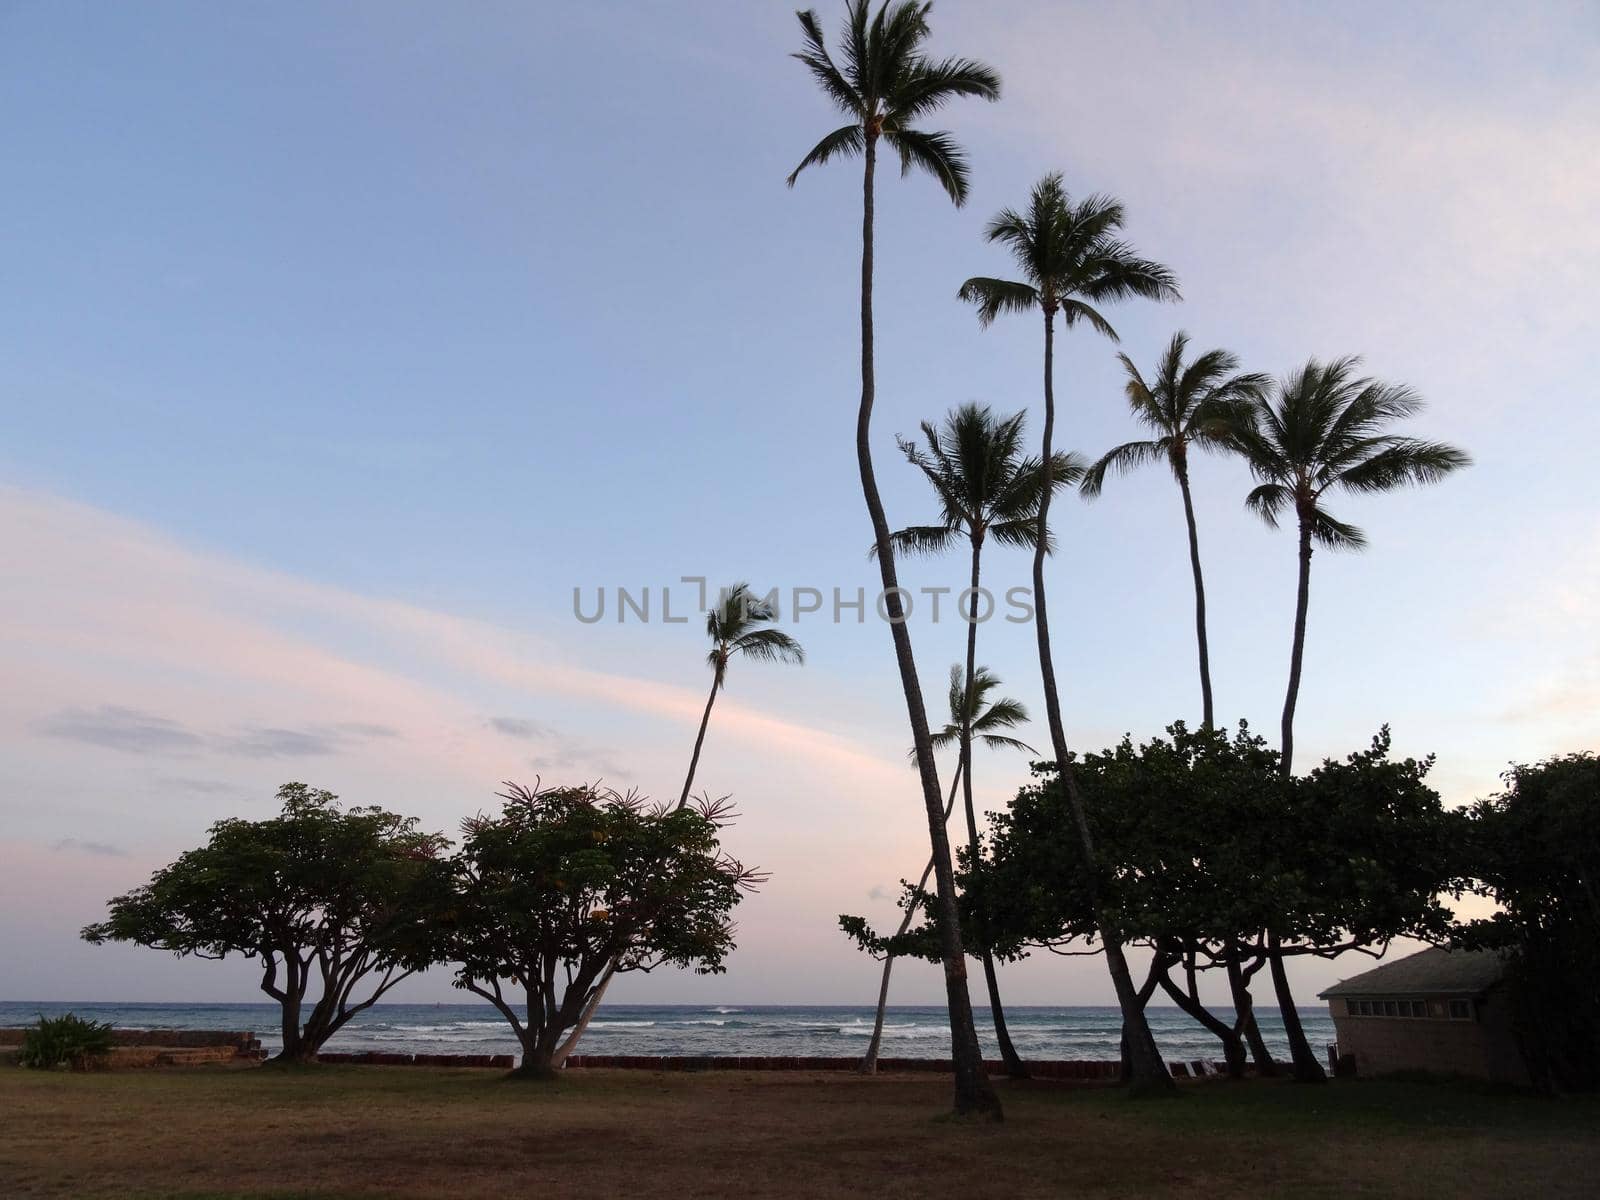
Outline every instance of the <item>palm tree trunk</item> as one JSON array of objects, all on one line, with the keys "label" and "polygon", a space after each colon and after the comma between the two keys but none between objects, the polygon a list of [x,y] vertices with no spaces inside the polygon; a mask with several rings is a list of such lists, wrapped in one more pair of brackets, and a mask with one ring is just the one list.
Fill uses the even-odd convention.
[{"label": "palm tree trunk", "polygon": [[[973,793],[972,749],[971,738],[973,687],[976,653],[978,597],[981,575],[982,532],[972,537],[972,549],[963,706],[960,727],[960,760],[963,777],[963,799],[971,861],[975,869],[979,860],[980,846]],[[988,935],[987,921],[981,907],[975,914],[983,969],[998,1046],[1008,1075],[1016,1079],[1026,1079],[1028,1073],[1009,1036]]]},{"label": "palm tree trunk", "polygon": [[[1281,724],[1282,744],[1280,769],[1285,776],[1291,775],[1294,744],[1294,718],[1301,678],[1309,598],[1310,569],[1312,553],[1311,526],[1303,515],[1299,523],[1299,543],[1297,601],[1290,672]],[[1278,937],[1275,933],[1268,933],[1267,952],[1272,979],[1291,1053],[1294,1077],[1301,1082],[1321,1082],[1327,1077],[1304,1033],[1289,983]]]},{"label": "palm tree trunk", "polygon": [[1195,615],[1199,670],[1203,705],[1202,727],[1208,729],[1214,727],[1214,712],[1207,629],[1206,602],[1196,523],[1186,463],[1179,463],[1178,478],[1184,506],[1195,595]]},{"label": "palm tree trunk", "polygon": [[714,682],[706,704],[693,750],[690,764],[677,807],[680,810],[686,806],[690,791],[696,772],[713,705],[722,681],[721,672],[714,672]]},{"label": "palm tree trunk", "polygon": [[[858,1069],[863,1074],[875,1074],[885,1019],[889,983],[895,956],[889,952],[885,957],[881,979],[873,1032],[866,1052]],[[963,774],[959,761],[944,808],[944,818],[947,823],[954,807],[956,792]],[[902,920],[896,936],[904,935],[908,931],[915,916],[915,907],[908,908]],[[918,881],[917,888],[919,892],[925,887],[934,864],[931,856]]]},{"label": "palm tree trunk", "polygon": [[1118,931],[1107,922],[1098,902],[1097,863],[1093,840],[1071,763],[1062,720],[1049,634],[1044,577],[1044,562],[1048,541],[1048,513],[1053,485],[1051,480],[1055,407],[1053,384],[1053,310],[1045,310],[1043,461],[1044,478],[1033,567],[1035,622],[1046,710],[1054,755],[1083,854],[1091,904],[1102,938],[1108,967],[1121,1010],[1128,1042],[1132,1085],[1139,1091],[1166,1091],[1175,1087],[1157,1048],[1129,970]]},{"label": "palm tree trunk", "polygon": [[1288,684],[1281,719],[1281,754],[1280,768],[1284,775],[1291,775],[1294,747],[1294,720],[1301,679],[1309,598],[1310,569],[1312,553],[1310,525],[1302,518],[1299,528],[1299,541],[1297,603]]},{"label": "palm tree trunk", "polygon": [[889,527],[875,480],[870,443],[870,425],[875,396],[872,296],[873,278],[874,179],[878,131],[868,123],[865,148],[861,285],[861,394],[856,433],[856,447],[862,489],[872,524],[886,607],[921,780],[933,859],[955,1078],[954,1108],[957,1114],[982,1114],[997,1120],[1004,1119],[1000,1103],[986,1072],[973,1021],[950,850],[925,708],[898,584]]},{"label": "palm tree trunk", "polygon": [[1326,1081],[1326,1073],[1316,1055],[1311,1049],[1303,1028],[1287,977],[1284,959],[1277,935],[1269,933],[1267,947],[1272,980],[1291,1054],[1293,1077],[1298,1082],[1316,1083]]}]

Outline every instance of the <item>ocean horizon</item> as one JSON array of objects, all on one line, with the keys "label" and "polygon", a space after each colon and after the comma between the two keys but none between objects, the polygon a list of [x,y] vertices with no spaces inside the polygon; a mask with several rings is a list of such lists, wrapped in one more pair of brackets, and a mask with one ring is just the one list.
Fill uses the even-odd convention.
[{"label": "ocean horizon", "polygon": [[[869,1005],[614,1004],[601,1007],[580,1045],[580,1054],[833,1057],[863,1053],[871,1033],[875,1009]],[[354,1017],[324,1048],[333,1051],[384,1051],[400,1053],[518,1054],[519,1048],[506,1021],[486,1002],[380,1003]],[[0,1001],[0,1027],[21,1026],[69,1011],[123,1028],[247,1030],[256,1033],[269,1053],[281,1048],[280,1009],[274,1003],[161,1003]],[[1014,1044],[1024,1059],[1113,1060],[1119,1056],[1120,1014],[1116,1006],[1007,1006],[1005,1014]],[[947,1012],[943,1006],[890,1005],[887,1010],[881,1052],[885,1057],[940,1058],[949,1056]],[[1175,1006],[1152,1006],[1146,1011],[1158,1045],[1167,1060],[1218,1059],[1221,1055],[1218,1040]],[[1278,1008],[1261,1005],[1255,1009],[1265,1040],[1276,1056],[1287,1058],[1288,1049]],[[1299,1011],[1308,1039],[1316,1050],[1334,1039],[1333,1024],[1324,1009]],[[975,1006],[978,1034],[987,1056],[998,1057],[989,1008]]]}]

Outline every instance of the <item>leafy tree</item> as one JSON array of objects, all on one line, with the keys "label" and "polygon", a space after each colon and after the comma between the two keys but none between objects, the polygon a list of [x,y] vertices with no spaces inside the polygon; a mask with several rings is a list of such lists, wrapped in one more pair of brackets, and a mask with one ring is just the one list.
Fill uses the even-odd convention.
[{"label": "leafy tree", "polygon": [[715,698],[724,685],[729,664],[736,656],[761,661],[800,664],[804,663],[804,651],[796,639],[770,626],[777,617],[775,607],[767,600],[754,596],[747,583],[741,582],[724,591],[718,604],[707,613],[706,634],[712,645],[706,659],[713,671],[713,682],[696,739],[689,768],[678,803],[680,808],[687,805]]},{"label": "leafy tree", "polygon": [[[1329,492],[1377,493],[1434,482],[1471,462],[1466,453],[1443,443],[1422,441],[1388,432],[1392,425],[1421,411],[1422,402],[1409,388],[1355,375],[1358,359],[1347,357],[1324,364],[1315,360],[1252,398],[1231,436],[1259,482],[1245,502],[1269,526],[1276,527],[1284,513],[1293,512],[1298,526],[1298,588],[1288,683],[1281,719],[1282,770],[1292,770],[1295,713],[1302,674],[1313,546],[1357,550],[1367,544],[1363,531],[1334,517],[1325,504]],[[1278,947],[1268,945],[1272,976],[1279,1003],[1286,1015],[1297,1078],[1315,1080],[1325,1077],[1294,1016],[1296,1011]]]},{"label": "leafy tree", "polygon": [[[954,743],[960,745],[964,734],[989,748],[1033,751],[1032,747],[1002,731],[1025,725],[1029,717],[1022,703],[1003,697],[990,701],[988,694],[1000,686],[1000,680],[986,667],[976,667],[969,687],[961,663],[951,666],[948,696],[950,719],[944,727],[930,736],[937,750]],[[884,963],[872,1035],[860,1069],[863,1074],[874,1074],[881,1044],[890,978],[896,954],[886,951],[881,953]],[[863,945],[868,944],[866,919],[856,916],[840,915],[841,928]],[[969,752],[958,759],[943,813],[947,822],[955,804],[956,791],[965,775],[963,762],[971,756]],[[895,937],[905,937],[919,909],[920,900],[905,904],[905,914]],[[922,898],[934,864],[930,857],[911,895]],[[998,1008],[998,999],[991,997]]]},{"label": "leafy tree", "polygon": [[[1145,999],[1158,987],[1220,1039],[1232,1071],[1243,1072],[1245,1039],[1252,1039],[1250,1004],[1240,1000],[1237,976],[1260,969],[1267,934],[1288,954],[1332,956],[1352,949],[1378,955],[1396,936],[1441,941],[1449,935],[1450,917],[1439,896],[1460,889],[1461,817],[1445,811],[1425,779],[1432,760],[1392,760],[1387,729],[1369,749],[1295,779],[1280,773],[1277,754],[1242,724],[1236,733],[1179,724],[1140,746],[1128,738],[1106,752],[1084,755],[1076,765],[1082,794],[1108,851],[1099,902],[1129,939],[1154,951]],[[1096,936],[1095,911],[1070,813],[1052,764],[1039,764],[1039,782],[1022,789],[1005,812],[992,815],[991,853],[975,873],[969,859],[962,876],[970,900],[992,908],[997,949],[1011,954],[1030,944],[1063,952]],[[1227,969],[1236,1002],[1231,1024],[1200,1002],[1197,975],[1215,968]]]},{"label": "leafy tree", "polygon": [[373,807],[340,808],[333,793],[290,782],[278,790],[281,814],[266,820],[227,819],[212,825],[208,845],[188,851],[153,875],[149,883],[111,901],[109,919],[86,927],[81,934],[89,942],[126,941],[187,956],[218,959],[237,954],[262,964],[261,989],[281,1005],[282,1061],[310,1061],[333,1034],[389,991],[395,983],[434,961],[428,932],[418,915],[445,880],[440,854],[449,843],[439,835],[419,831],[416,821]]},{"label": "leafy tree", "polygon": [[1207,632],[1206,601],[1197,526],[1190,487],[1188,461],[1190,448],[1210,449],[1227,448],[1230,418],[1244,398],[1266,383],[1266,376],[1238,373],[1238,358],[1220,348],[1205,352],[1185,366],[1186,333],[1175,334],[1158,364],[1153,383],[1147,381],[1127,354],[1118,354],[1127,377],[1125,391],[1134,417],[1156,434],[1153,438],[1123,443],[1104,454],[1083,476],[1080,490],[1088,498],[1099,496],[1108,470],[1126,471],[1152,462],[1165,461],[1178,484],[1184,507],[1195,600],[1195,620],[1204,727],[1214,725],[1214,707]]},{"label": "leafy tree", "polygon": [[966,200],[968,172],[965,157],[949,133],[919,129],[916,125],[952,100],[964,97],[998,99],[1000,79],[988,66],[958,57],[935,59],[925,53],[930,5],[913,0],[886,0],[874,14],[866,0],[847,0],[841,41],[842,65],[833,61],[814,11],[798,13],[804,48],[795,55],[830,102],[844,113],[848,122],[819,140],[789,177],[790,187],[807,167],[858,155],[863,161],[862,249],[860,295],[861,392],[856,425],[856,452],[863,493],[872,525],[886,608],[918,764],[940,904],[948,911],[943,956],[952,1038],[956,1112],[1002,1117],[1001,1105],[985,1073],[973,1022],[942,800],[924,704],[898,582],[889,526],[875,478],[870,439],[876,385],[873,312],[875,171],[880,140],[898,154],[903,176],[915,169],[932,174],[958,206]]},{"label": "leafy tree", "polygon": [[721,850],[719,832],[733,817],[725,802],[704,801],[687,807],[647,806],[641,798],[589,785],[530,789],[507,783],[502,813],[465,821],[463,843],[454,860],[454,889],[438,914],[438,958],[457,964],[455,985],[487,999],[508,1021],[524,1052],[518,1075],[546,1079],[573,1049],[594,996],[614,974],[648,970],[666,964],[717,974],[734,943],[730,914],[743,894],[765,879]]},{"label": "leafy tree", "polygon": [[[1034,186],[1027,211],[1003,210],[988,224],[986,239],[1009,249],[1023,277],[1020,281],[986,277],[970,277],[959,290],[960,298],[976,304],[981,325],[986,326],[1002,313],[1040,312],[1044,327],[1044,414],[1041,458],[1047,475],[1037,513],[1039,532],[1034,549],[1033,578],[1035,622],[1047,719],[1058,771],[1064,782],[1092,889],[1099,869],[1093,833],[1077,792],[1062,716],[1049,632],[1043,561],[1049,542],[1048,514],[1054,485],[1050,477],[1055,457],[1054,331],[1057,314],[1068,330],[1083,322],[1113,340],[1117,334],[1096,306],[1129,298],[1177,299],[1176,279],[1166,267],[1138,256],[1119,236],[1124,217],[1122,206],[1108,197],[1091,196],[1074,204],[1066,192],[1060,174],[1051,174]],[[1102,925],[1107,963],[1130,1037],[1134,1084],[1142,1090],[1169,1090],[1173,1085],[1150,1032],[1122,950],[1120,930]]]},{"label": "leafy tree", "polygon": [[1501,908],[1492,919],[1475,923],[1467,932],[1468,944],[1500,948],[1509,955],[1515,1018],[1526,1062],[1536,1085],[1551,1091],[1592,1091],[1600,1089],[1600,920],[1600,759],[1591,753],[1576,753],[1510,769],[1503,791],[1476,804],[1471,811],[1472,875]]},{"label": "leafy tree", "polygon": [[[982,553],[989,538],[1002,545],[1030,548],[1039,535],[1037,512],[1046,477],[1040,461],[1025,457],[1021,446],[1026,414],[998,418],[989,407],[966,403],[951,412],[939,428],[928,422],[922,424],[923,444],[901,439],[898,444],[910,463],[920,469],[933,488],[941,509],[939,524],[908,527],[892,535],[894,547],[907,553],[936,554],[965,541],[970,555],[970,581],[968,595],[965,688],[975,683]],[[996,1036],[1009,1075],[1022,1079],[1028,1074],[1008,1035],[992,952],[983,942],[981,918],[978,924],[981,956]],[[964,722],[959,730],[960,764],[969,853],[978,854],[979,835],[973,797],[970,730]],[[1073,455],[1057,453],[1050,473],[1054,486],[1067,486],[1082,476],[1083,464]],[[975,706],[962,703],[955,712],[971,712]]]}]

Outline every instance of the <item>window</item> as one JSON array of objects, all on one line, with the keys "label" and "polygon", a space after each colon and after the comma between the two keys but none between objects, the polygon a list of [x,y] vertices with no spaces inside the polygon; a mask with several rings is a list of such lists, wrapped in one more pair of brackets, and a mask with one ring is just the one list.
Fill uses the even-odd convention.
[{"label": "window", "polygon": [[1450,1019],[1457,1020],[1472,1020],[1471,1006],[1469,1001],[1460,999],[1453,999],[1448,1002]]},{"label": "window", "polygon": [[1397,1002],[1393,1000],[1382,1001],[1383,1011],[1382,1015],[1389,1017],[1393,1017],[1397,1015]]}]

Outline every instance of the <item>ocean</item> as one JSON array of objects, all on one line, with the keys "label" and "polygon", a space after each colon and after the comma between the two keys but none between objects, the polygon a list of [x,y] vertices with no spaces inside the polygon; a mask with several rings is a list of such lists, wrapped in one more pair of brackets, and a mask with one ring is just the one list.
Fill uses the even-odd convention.
[{"label": "ocean", "polygon": [[[875,1011],[868,1006],[683,1005],[603,1005],[578,1050],[596,1054],[726,1056],[840,1056],[865,1052]],[[519,1051],[506,1021],[486,1003],[379,1004],[353,1018],[325,1047],[330,1050],[494,1054]],[[157,1004],[0,1002],[0,1026],[27,1025],[39,1016],[72,1012],[121,1027],[249,1030],[256,1033],[270,1053],[280,1047],[279,1010],[275,1004]],[[1013,1040],[1023,1058],[1103,1060],[1118,1058],[1120,1019],[1116,1007],[1007,1007],[1005,1012]],[[886,1057],[949,1057],[947,1016],[943,1006],[889,1006],[881,1052]],[[1168,1060],[1220,1059],[1218,1041],[1174,1006],[1150,1007],[1149,1018],[1157,1043]],[[1288,1052],[1277,1008],[1257,1006],[1257,1016],[1269,1047],[1282,1058]],[[1335,1035],[1325,1010],[1300,1012],[1311,1046],[1319,1052]],[[979,1036],[989,1057],[998,1057],[988,1008],[976,1009]]]}]

